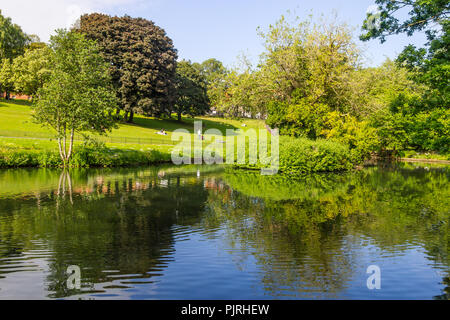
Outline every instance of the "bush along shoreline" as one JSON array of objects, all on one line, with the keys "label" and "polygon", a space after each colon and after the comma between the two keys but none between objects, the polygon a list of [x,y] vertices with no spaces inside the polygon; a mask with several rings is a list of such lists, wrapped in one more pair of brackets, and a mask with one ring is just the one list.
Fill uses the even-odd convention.
[{"label": "bush along shoreline", "polygon": [[[351,151],[348,146],[336,141],[317,139],[319,140],[312,140],[305,138],[296,138],[283,136],[280,137],[279,152],[279,173],[292,175],[319,172],[331,172],[348,171],[360,165],[363,161],[353,156]],[[259,170],[264,167],[269,167],[258,162],[254,165],[246,164],[239,164],[235,163],[233,167],[239,169]]]},{"label": "bush along shoreline", "polygon": [[[170,152],[156,150],[141,151],[135,150],[115,149],[105,148],[98,149],[91,147],[82,147],[75,150],[71,158],[67,164],[67,167],[76,168],[103,167],[114,167],[137,166],[165,163],[171,162],[171,157]],[[63,161],[57,151],[21,150],[11,150],[0,153],[0,168],[38,167],[43,167],[47,168],[54,167],[64,167]]]},{"label": "bush along shoreline", "polygon": [[[349,148],[341,143],[323,140],[313,140],[298,138],[281,137],[280,144],[279,172],[289,174],[320,172],[347,171],[353,169],[358,163],[351,159]],[[115,167],[149,165],[171,162],[171,151],[149,150],[144,151],[140,150],[112,149],[102,145],[97,144],[77,147],[67,165],[68,167],[77,168],[100,167]],[[0,168],[37,167],[63,167],[63,162],[57,151],[31,150],[7,150],[0,152]],[[258,170],[265,166],[258,163],[254,165],[244,164],[235,164],[231,167],[243,169]]]},{"label": "bush along shoreline", "polygon": [[[365,163],[370,154],[365,157],[361,157],[358,152],[342,142],[322,139],[313,140],[306,138],[295,138],[281,135],[279,149],[279,166],[278,173],[288,175],[297,175],[320,172],[337,172],[348,171],[359,167]],[[83,145],[77,147],[66,166],[72,168],[107,167],[124,167],[154,165],[172,162],[170,150],[138,150],[114,148],[109,148],[105,144],[93,141],[89,141]],[[58,151],[38,150],[8,149],[10,150],[0,150],[0,168],[40,167],[45,168],[52,168],[65,167]],[[268,166],[261,163],[249,164],[248,159],[248,144],[246,164],[240,164],[236,162],[230,166],[231,168],[249,170],[258,170]]]}]

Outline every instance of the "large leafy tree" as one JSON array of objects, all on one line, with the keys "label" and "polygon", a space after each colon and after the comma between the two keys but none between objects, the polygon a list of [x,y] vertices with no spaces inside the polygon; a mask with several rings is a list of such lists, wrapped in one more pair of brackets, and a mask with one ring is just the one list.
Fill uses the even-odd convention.
[{"label": "large leafy tree", "polygon": [[[399,56],[396,61],[399,66],[404,67],[410,71],[411,77],[416,83],[426,87],[420,97],[409,98],[401,93],[391,107],[391,113],[386,119],[403,119],[404,127],[407,136],[406,144],[418,150],[430,150],[446,152],[450,149],[449,130],[450,108],[450,79],[450,2],[446,0],[376,0],[378,11],[369,14],[363,26],[362,40],[378,39],[383,43],[388,36],[405,32],[409,37],[419,30],[426,33],[428,41],[424,48],[418,48],[413,45],[407,46]],[[408,11],[408,18],[401,19],[402,15],[398,14],[401,10]]]},{"label": "large leafy tree", "polygon": [[[404,33],[410,36],[419,31],[423,31],[427,34],[428,42],[424,48],[418,48],[413,45],[407,46],[399,56],[396,62],[414,72],[414,79],[419,83],[427,84],[430,90],[426,93],[420,109],[430,109],[440,106],[448,106],[450,102],[450,91],[449,87],[450,71],[450,2],[446,0],[375,0],[378,7],[377,11],[369,13],[363,25],[363,33],[360,38],[365,41],[372,39],[379,39],[383,43],[389,35]],[[401,9],[409,11],[407,19],[400,19],[398,13]]]},{"label": "large leafy tree", "polygon": [[207,81],[200,71],[196,68],[188,61],[180,61],[177,66],[176,97],[174,105],[174,111],[177,113],[178,121],[181,121],[182,114],[185,114],[193,116],[197,115],[201,115],[208,111],[210,106],[207,91]]},{"label": "large leafy tree", "polygon": [[13,23],[9,17],[4,17],[1,13],[0,9],[0,60],[7,59],[11,60],[17,56],[22,54],[30,38],[22,31],[21,27]]},{"label": "large leafy tree", "polygon": [[12,60],[23,53],[25,47],[30,40],[28,36],[22,31],[21,27],[13,23],[9,17],[5,17],[2,15],[0,10],[0,84],[0,89],[2,92],[6,92],[6,98],[9,99],[9,94],[14,88],[14,84],[12,78]]},{"label": "large leafy tree", "polygon": [[418,111],[422,109],[430,110],[436,107],[450,105],[450,20],[440,22],[443,29],[439,32],[430,32],[427,48],[417,48],[412,45],[406,47],[396,60],[398,64],[405,67],[411,71],[413,75],[413,79],[417,82],[427,84],[429,89],[425,94],[423,102]]},{"label": "large leafy tree", "polygon": [[124,111],[126,121],[133,122],[133,113],[140,113],[157,116],[164,114],[170,114],[173,98],[175,79],[177,52],[173,45],[172,40],[168,37],[163,29],[157,26],[151,21],[140,18],[132,18],[128,16],[120,17],[112,17],[102,14],[90,14],[81,16],[78,31],[84,34],[89,38],[97,41],[101,49],[103,56],[110,66],[110,72],[120,103],[120,109]]},{"label": "large leafy tree", "polygon": [[356,113],[358,106],[353,103],[351,88],[352,72],[360,66],[360,52],[353,39],[352,32],[346,24],[333,20],[316,23],[309,21],[298,21],[298,17],[293,23],[289,23],[283,16],[276,24],[270,27],[267,33],[260,33],[265,41],[266,50],[263,54],[263,64],[262,71],[266,88],[273,93],[274,100],[289,100],[295,91],[295,98],[303,98],[307,104],[326,104],[333,110]]},{"label": "large leafy tree", "polygon": [[212,58],[206,60],[201,63],[194,63],[193,66],[200,71],[200,72],[205,78],[208,84],[208,85],[213,83],[224,77],[228,72],[228,71],[225,67],[222,62],[216,59]]},{"label": "large leafy tree", "polygon": [[[361,36],[361,40],[366,40],[378,38],[383,42],[385,41],[387,36],[395,34],[405,33],[410,36],[415,32],[430,29],[430,27],[440,23],[446,20],[450,17],[450,2],[447,0],[377,0],[374,2],[378,5],[378,9],[368,13],[363,25],[364,32]],[[407,19],[401,19],[401,11],[408,11]]]},{"label": "large leafy tree", "polygon": [[265,107],[267,103],[272,97],[267,92],[264,87],[260,71],[248,68],[244,70],[232,70],[226,75],[222,81],[217,83],[214,87],[210,87],[208,93],[216,109],[232,117],[240,117],[246,115],[250,115],[253,117],[264,115],[266,111]]},{"label": "large leafy tree", "polygon": [[212,58],[208,59],[201,63],[194,63],[193,65],[201,74],[205,78],[207,85],[207,92],[211,107],[215,108],[217,110],[223,109],[223,95],[226,88],[227,82],[227,78],[230,73],[230,71],[224,66],[222,62],[216,59]]},{"label": "large leafy tree", "polygon": [[9,95],[14,89],[14,84],[13,75],[14,77],[13,67],[11,62],[10,59],[2,59],[4,60],[0,60],[0,91],[6,93],[6,99],[9,99]]},{"label": "large leafy tree", "polygon": [[52,69],[49,80],[38,91],[34,106],[33,116],[37,122],[50,127],[56,131],[60,156],[66,166],[73,152],[74,133],[88,131],[102,134],[114,127],[114,118],[112,114],[117,105],[116,97],[111,85],[111,81],[108,71],[108,65],[101,56],[99,48],[93,40],[87,40],[83,34],[59,30],[56,35],[51,37],[52,61]]},{"label": "large leafy tree", "polygon": [[15,91],[23,93],[30,96],[34,96],[37,92],[39,88],[43,87],[44,83],[49,79],[51,72],[51,59],[52,51],[46,44],[41,47],[31,47],[25,50],[25,54],[14,59],[12,69],[14,73],[13,74],[14,87]]},{"label": "large leafy tree", "polygon": [[266,49],[262,56],[259,79],[258,90],[267,97],[266,107],[268,115],[267,121],[269,125],[279,127],[282,132],[297,135],[306,135],[312,138],[320,136],[321,128],[326,114],[334,111],[359,116],[361,112],[361,106],[355,98],[353,84],[353,74],[360,66],[360,52],[352,37],[352,33],[347,25],[334,20],[317,23],[310,21],[299,21],[298,18],[292,23],[283,17],[275,24],[270,26],[267,32],[260,33],[264,40]]}]

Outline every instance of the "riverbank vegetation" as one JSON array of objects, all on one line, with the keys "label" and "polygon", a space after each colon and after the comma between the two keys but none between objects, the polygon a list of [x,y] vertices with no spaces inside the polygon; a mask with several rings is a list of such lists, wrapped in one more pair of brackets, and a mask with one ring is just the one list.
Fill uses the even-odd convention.
[{"label": "riverbank vegetation", "polygon": [[227,85],[221,87],[222,99],[215,106],[225,114],[234,115],[242,110],[253,115],[267,115],[267,125],[280,128],[281,134],[312,139],[336,140],[347,145],[356,158],[365,159],[372,153],[402,156],[405,151],[413,150],[418,152],[448,154],[450,149],[448,71],[449,62],[448,49],[448,23],[441,22],[441,31],[430,33],[428,47],[416,52],[410,46],[394,61],[388,60],[381,66],[368,68],[363,66],[363,53],[353,38],[351,29],[343,23],[323,21],[319,23],[282,18],[265,32],[260,32],[266,48],[257,66],[247,65],[243,71],[234,70],[223,78]]},{"label": "riverbank vegetation", "polygon": [[[108,166],[145,164],[169,160],[171,141],[170,134],[177,129],[186,129],[192,140],[201,138],[194,130],[193,122],[199,119],[203,121],[202,135],[205,129],[219,129],[223,135],[226,129],[240,129],[241,133],[253,128],[278,128],[280,132],[280,172],[294,173],[347,170],[363,163],[374,155],[393,158],[422,154],[429,158],[448,160],[450,155],[449,41],[448,5],[436,0],[425,2],[404,1],[403,5],[410,10],[409,20],[402,21],[397,18],[398,2],[390,0],[376,0],[378,11],[368,14],[360,36],[360,40],[380,39],[400,33],[426,32],[429,41],[423,49],[409,46],[394,60],[387,60],[381,66],[367,67],[363,50],[354,37],[354,30],[336,17],[304,20],[284,15],[274,24],[258,30],[265,47],[255,67],[243,55],[240,68],[227,68],[217,59],[209,59],[201,63],[178,61],[177,50],[163,29],[147,19],[93,14],[83,15],[73,29],[56,31],[48,45],[22,32],[21,28],[0,14],[0,29],[16,40],[0,44],[0,87],[8,100],[11,92],[26,94],[32,99],[31,111],[27,103],[0,103],[0,111],[7,117],[0,121],[0,135],[10,137],[51,138],[58,142],[57,154],[61,161],[55,159],[55,150],[1,147],[0,166]],[[142,147],[111,147],[115,143],[134,144]],[[204,117],[210,110],[225,119]],[[260,168],[258,164],[238,167]],[[157,135],[162,128],[168,135]],[[167,145],[164,149],[152,146]],[[236,120],[243,117],[252,119]]]}]

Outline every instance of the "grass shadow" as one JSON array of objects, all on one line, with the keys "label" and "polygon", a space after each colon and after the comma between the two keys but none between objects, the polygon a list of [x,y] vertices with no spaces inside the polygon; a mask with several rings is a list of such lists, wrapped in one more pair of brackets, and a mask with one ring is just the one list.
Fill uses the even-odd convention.
[{"label": "grass shadow", "polygon": [[204,132],[209,129],[213,128],[221,131],[224,136],[227,129],[237,130],[238,128],[230,124],[224,123],[223,122],[204,119],[200,119],[187,117],[184,117],[181,122],[176,119],[172,118],[164,118],[160,119],[156,118],[152,118],[141,116],[136,116],[133,123],[126,123],[127,126],[149,129],[158,130],[164,129],[167,132],[173,132],[178,129],[184,129],[189,131],[190,133],[194,133],[194,121],[202,121],[202,131]]},{"label": "grass shadow", "polygon": [[23,106],[31,106],[31,101],[25,100],[15,100],[13,99],[7,100],[3,98],[0,98],[0,107],[10,107],[11,104]]}]

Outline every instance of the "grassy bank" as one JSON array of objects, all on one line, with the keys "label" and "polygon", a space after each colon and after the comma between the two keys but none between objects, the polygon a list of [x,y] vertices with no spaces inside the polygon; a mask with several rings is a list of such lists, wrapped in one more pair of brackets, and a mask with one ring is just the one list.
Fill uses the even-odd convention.
[{"label": "grassy bank", "polygon": [[[160,119],[136,115],[134,119],[134,123],[120,123],[117,128],[112,130],[107,137],[97,137],[95,138],[106,143],[118,143],[150,145],[168,144],[172,146],[171,135],[176,129],[183,129],[188,131],[193,140],[196,136],[194,129],[194,121],[202,120],[202,130],[216,129],[225,134],[227,129],[238,130],[242,130],[264,128],[264,122],[260,120],[247,119],[243,120],[225,119],[221,118],[203,117],[192,118],[184,117],[182,122],[172,119]],[[31,104],[26,101],[12,101],[0,100],[0,137],[54,139],[54,132],[49,128],[47,128],[33,122]],[[160,135],[156,133],[164,128],[168,135]],[[82,135],[75,135],[76,140],[83,140]]]},{"label": "grassy bank", "polygon": [[[167,162],[171,161],[170,150],[170,146],[156,146],[144,148],[141,146],[123,146],[116,144],[94,146],[85,145],[77,143],[74,153],[69,163],[69,167],[114,167],[125,166],[146,165]],[[34,142],[27,141],[22,145],[23,141],[19,141],[19,144],[15,143],[18,139],[1,138],[0,141],[0,168],[23,167],[61,167],[63,164],[58,152],[53,145],[55,142],[44,141]]]},{"label": "grassy bank", "polygon": [[[171,140],[172,133],[178,129],[188,130],[190,137],[184,135],[185,138],[198,139],[197,135],[194,131],[194,121],[201,120],[203,133],[209,129],[217,129],[224,135],[228,129],[244,132],[248,129],[255,129],[264,128],[263,121],[247,119],[243,120],[203,117],[193,118],[183,118],[183,122],[179,122],[174,119],[159,119],[136,115],[132,124],[122,123],[107,136],[93,137],[100,144],[93,146],[84,146],[83,137],[79,135],[75,136],[74,153],[68,166],[75,167],[105,167],[146,165],[171,161],[171,150],[176,142]],[[63,165],[59,157],[57,142],[51,129],[43,127],[33,122],[31,104],[26,101],[12,101],[0,100],[0,168],[17,167],[58,167]],[[156,133],[164,128],[168,134],[164,136]],[[205,142],[212,136],[205,133]]]},{"label": "grassy bank", "polygon": [[[121,123],[107,137],[95,137],[96,144],[86,144],[81,136],[76,136],[74,154],[68,166],[75,167],[112,167],[145,165],[170,162],[172,149],[177,142],[171,141],[172,133],[178,129],[185,129],[189,133],[185,137],[195,141],[198,137],[194,130],[194,121],[201,120],[203,132],[209,129],[219,130],[224,136],[228,129],[234,130],[235,136],[216,139],[225,140],[222,145],[225,159],[225,149],[229,140],[244,134],[250,129],[264,129],[264,121],[248,119],[241,120],[205,117],[191,118],[183,118],[183,122],[179,122],[174,119],[158,119],[136,115],[134,124]],[[25,101],[10,101],[0,100],[0,168],[17,167],[58,167],[62,166],[57,147],[57,143],[51,130],[36,124],[32,120],[30,103]],[[311,140],[303,138],[292,138],[282,136],[280,140],[279,172],[287,174],[298,174],[316,172],[347,171],[361,163],[351,157],[351,153],[347,145],[334,141],[326,140]],[[235,164],[238,168],[258,170],[267,166],[260,163],[252,165],[246,164]],[[419,155],[430,159],[449,160],[448,156],[432,155]],[[205,133],[204,146],[209,144],[213,135]],[[168,134],[164,136],[156,134],[163,127]],[[411,152],[405,156],[411,158],[417,157],[417,153]]]},{"label": "grassy bank", "polygon": [[450,154],[446,154],[428,153],[423,153],[410,150],[406,151],[405,151],[403,156],[402,159],[408,160],[415,160],[420,161],[418,160],[437,161],[450,161]]},{"label": "grassy bank", "polygon": [[[335,142],[322,140],[314,141],[306,139],[297,139],[285,137],[281,137],[280,142],[279,173],[294,174],[317,172],[343,171],[351,169],[355,164],[350,157],[348,147]],[[162,163],[171,161],[171,153],[173,146],[167,145],[150,145],[102,143],[88,144],[76,141],[74,153],[69,163],[69,167],[111,167],[145,165]],[[63,163],[56,148],[56,142],[52,141],[36,139],[0,138],[0,168],[23,167],[61,167]],[[254,165],[242,164],[234,164],[238,168],[257,170],[268,166],[258,163]]]}]

